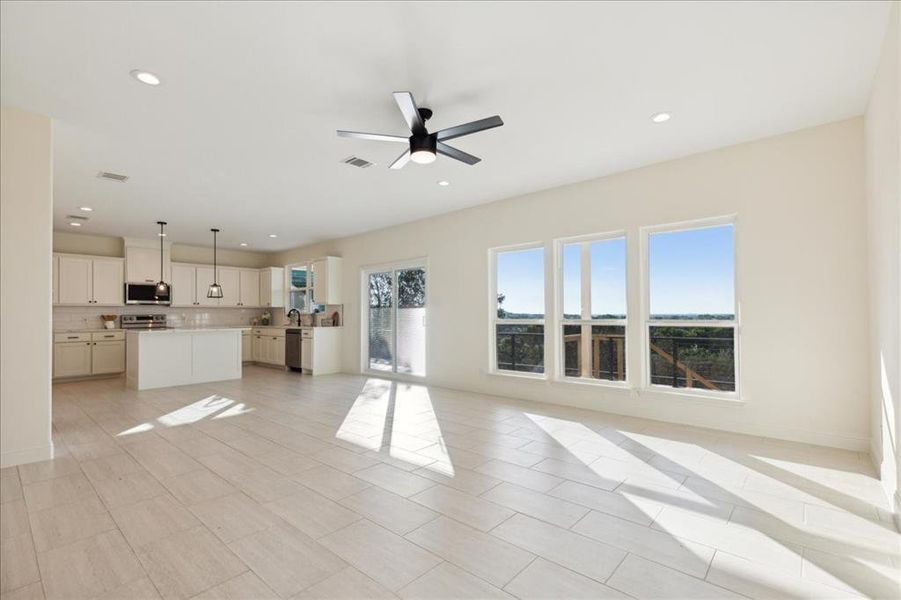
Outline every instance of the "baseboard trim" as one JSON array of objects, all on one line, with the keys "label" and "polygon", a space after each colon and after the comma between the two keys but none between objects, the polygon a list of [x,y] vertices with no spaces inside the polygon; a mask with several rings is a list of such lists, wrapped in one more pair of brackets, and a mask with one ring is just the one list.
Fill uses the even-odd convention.
[{"label": "baseboard trim", "polygon": [[52,441],[49,445],[20,450],[10,451],[0,453],[0,468],[5,468],[13,466],[52,459],[54,454]]}]

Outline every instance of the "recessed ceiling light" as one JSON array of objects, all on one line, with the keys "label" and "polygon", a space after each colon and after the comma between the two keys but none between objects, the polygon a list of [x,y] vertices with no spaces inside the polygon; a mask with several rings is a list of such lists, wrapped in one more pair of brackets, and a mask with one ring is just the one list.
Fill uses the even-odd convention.
[{"label": "recessed ceiling light", "polygon": [[450,182],[445,180],[441,180],[436,183],[440,186],[445,187],[450,185]]},{"label": "recessed ceiling light", "polygon": [[93,210],[93,208],[86,206],[81,206],[83,207],[79,207],[79,210],[86,212],[92,212]]},{"label": "recessed ceiling light", "polygon": [[83,225],[79,222],[70,222],[69,225],[75,227],[80,227]]},{"label": "recessed ceiling light", "polygon": [[130,72],[131,76],[142,83],[153,86],[158,86],[161,82],[159,77],[153,73],[146,71],[135,69]]},{"label": "recessed ceiling light", "polygon": [[242,242],[240,244],[241,247],[247,247],[248,245],[248,243]]},{"label": "recessed ceiling light", "polygon": [[271,238],[277,238],[277,234],[269,234],[268,237]]},{"label": "recessed ceiling light", "polygon": [[652,122],[657,124],[664,123],[670,120],[672,117],[671,113],[665,112],[660,112],[652,115],[651,118]]}]

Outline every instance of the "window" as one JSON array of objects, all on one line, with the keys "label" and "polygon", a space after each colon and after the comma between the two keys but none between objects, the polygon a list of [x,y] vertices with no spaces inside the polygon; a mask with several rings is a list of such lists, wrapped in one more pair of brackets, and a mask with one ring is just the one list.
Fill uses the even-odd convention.
[{"label": "window", "polygon": [[311,310],[309,302],[312,296],[311,291],[311,270],[308,263],[286,265],[286,282],[287,298],[286,311],[296,309],[303,313]]},{"label": "window", "polygon": [[364,334],[367,340],[365,366],[371,371],[382,371],[421,376],[426,375],[426,270],[424,266],[394,267],[364,270],[365,292],[368,298],[364,314]]},{"label": "window", "polygon": [[561,347],[563,377],[595,380],[626,381],[626,239],[619,235],[581,239],[577,241],[565,242],[560,245],[561,267],[559,274],[562,292]]},{"label": "window", "polygon": [[495,270],[495,284],[492,301],[496,310],[492,311],[492,330],[494,337],[494,353],[492,370],[541,374],[545,372],[544,341],[545,297],[544,272],[544,250],[541,246],[522,249],[493,251]]},{"label": "window", "polygon": [[707,226],[651,231],[647,237],[648,309],[647,327],[648,343],[647,354],[650,385],[701,390],[714,393],[734,393],[736,389],[736,340],[734,250],[734,224],[721,221]]}]

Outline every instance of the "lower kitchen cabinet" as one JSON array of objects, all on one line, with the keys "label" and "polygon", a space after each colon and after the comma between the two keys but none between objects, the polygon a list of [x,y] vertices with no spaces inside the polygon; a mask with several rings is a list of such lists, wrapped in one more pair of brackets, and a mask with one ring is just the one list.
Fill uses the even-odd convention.
[{"label": "lower kitchen cabinet", "polygon": [[91,363],[91,375],[120,373],[125,371],[125,342],[124,341],[108,341],[92,342]]},{"label": "lower kitchen cabinet", "polygon": [[67,377],[86,376],[91,374],[91,358],[92,342],[88,341],[79,341],[75,342],[60,342],[54,344],[54,368],[53,377],[58,378]]},{"label": "lower kitchen cabinet", "polygon": [[125,331],[100,331],[102,332],[64,333],[54,335],[54,355],[53,378],[80,377],[121,373],[125,371]]},{"label": "lower kitchen cabinet", "polygon": [[314,375],[337,373],[341,371],[340,356],[342,327],[313,327],[302,330],[301,355],[301,365],[304,372]]},{"label": "lower kitchen cabinet", "polygon": [[242,343],[242,362],[249,362],[253,361],[253,343],[252,345],[253,336],[250,330],[244,330],[241,337]]},{"label": "lower kitchen cabinet", "polygon": [[252,360],[258,363],[285,366],[285,330],[281,328],[254,328],[252,331],[252,339],[251,344]]}]

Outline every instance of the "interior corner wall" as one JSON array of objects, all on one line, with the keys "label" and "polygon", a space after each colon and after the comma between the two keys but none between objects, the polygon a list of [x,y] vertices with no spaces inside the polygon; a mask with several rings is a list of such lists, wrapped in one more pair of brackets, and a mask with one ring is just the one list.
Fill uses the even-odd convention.
[{"label": "interior corner wall", "polygon": [[865,155],[868,226],[868,255],[870,335],[870,360],[871,426],[873,434],[871,453],[879,471],[886,493],[893,502],[896,522],[901,526],[901,492],[898,485],[901,480],[901,446],[898,439],[901,428],[901,183],[901,91],[901,56],[901,11],[896,1],[892,10],[878,68],[865,117]]},{"label": "interior corner wall", "polygon": [[49,118],[2,106],[0,110],[0,466],[4,467],[52,458],[51,425],[51,298],[52,212],[52,126]]},{"label": "interior corner wall", "polygon": [[[579,183],[503,200],[411,223],[280,253],[274,258],[280,265],[330,254],[343,257],[344,323],[342,356],[344,372],[361,372],[361,267],[427,256],[429,291],[427,357],[427,383],[443,387],[581,407],[648,418],[864,451],[870,446],[867,339],[866,215],[864,208],[863,119],[858,117]],[[492,375],[488,373],[489,340],[489,248],[541,240],[549,263],[554,238],[624,230],[628,235],[630,340],[641,339],[639,227],[736,214],[736,258],[740,312],[740,363],[743,403],[708,401],[645,390],[632,394],[629,390]],[[639,343],[627,345],[628,365],[639,365],[643,361]]]}]

